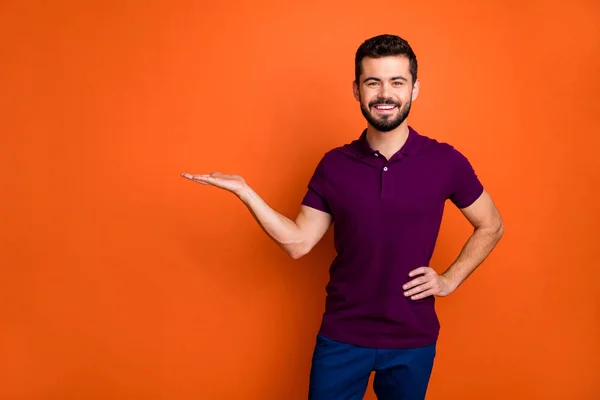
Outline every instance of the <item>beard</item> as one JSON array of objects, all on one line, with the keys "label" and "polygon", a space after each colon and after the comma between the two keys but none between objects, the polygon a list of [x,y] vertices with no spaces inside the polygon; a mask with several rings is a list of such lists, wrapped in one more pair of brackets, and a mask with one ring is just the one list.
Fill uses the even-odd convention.
[{"label": "beard", "polygon": [[[377,130],[381,132],[388,132],[395,129],[403,123],[409,115],[412,103],[412,99],[407,102],[402,108],[399,103],[391,99],[385,99],[377,98],[369,103],[368,108],[363,104],[361,98],[360,105],[361,111],[367,122]],[[394,117],[391,115],[384,115],[377,117],[372,114],[370,109],[379,104],[392,104],[396,106],[398,110],[398,114]]]}]

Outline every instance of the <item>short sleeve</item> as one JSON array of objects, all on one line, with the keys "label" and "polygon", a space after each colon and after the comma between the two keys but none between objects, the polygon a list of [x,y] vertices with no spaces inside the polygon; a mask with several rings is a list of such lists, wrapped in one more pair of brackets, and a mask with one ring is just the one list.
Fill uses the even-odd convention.
[{"label": "short sleeve", "polygon": [[451,151],[450,164],[452,173],[451,178],[451,186],[449,199],[460,209],[468,207],[480,197],[483,192],[484,188],[469,160],[459,151],[452,147]]},{"label": "short sleeve", "polygon": [[327,202],[326,195],[325,157],[323,157],[318,164],[308,184],[308,189],[302,202],[303,205],[331,214],[331,211]]}]

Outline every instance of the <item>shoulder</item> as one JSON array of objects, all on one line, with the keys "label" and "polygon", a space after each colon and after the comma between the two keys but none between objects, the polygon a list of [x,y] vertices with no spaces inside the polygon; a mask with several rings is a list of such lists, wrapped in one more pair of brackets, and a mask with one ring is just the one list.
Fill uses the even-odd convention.
[{"label": "shoulder", "polygon": [[420,148],[419,154],[433,155],[440,156],[450,156],[457,151],[455,147],[450,143],[439,140],[439,139],[421,134],[419,134]]},{"label": "shoulder", "polygon": [[316,155],[315,161],[314,174],[312,179],[325,179],[332,171],[337,170],[336,166],[340,165],[340,156],[344,151],[344,145],[325,150],[319,154]]},{"label": "shoulder", "polygon": [[354,140],[354,141],[346,143],[341,144],[335,147],[331,148],[327,150],[321,155],[320,164],[329,165],[337,165],[341,162],[348,161],[348,159],[355,159],[359,153],[358,154],[357,145],[358,141]]},{"label": "shoulder", "polygon": [[437,138],[430,137],[420,134],[420,138],[421,144],[419,153],[425,156],[428,156],[445,163],[451,163],[451,164],[468,162],[466,155],[458,148],[454,144],[436,139]]}]

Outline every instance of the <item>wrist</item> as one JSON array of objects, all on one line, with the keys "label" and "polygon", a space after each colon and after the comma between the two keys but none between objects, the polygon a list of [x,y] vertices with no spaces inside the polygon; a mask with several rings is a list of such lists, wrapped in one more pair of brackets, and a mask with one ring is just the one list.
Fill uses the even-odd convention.
[{"label": "wrist", "polygon": [[441,275],[445,281],[450,292],[454,292],[458,287],[460,283],[456,277],[452,275],[449,271],[447,271],[441,274]]},{"label": "wrist", "polygon": [[246,203],[249,201],[252,194],[252,190],[248,185],[244,185],[243,187],[235,192],[235,194],[242,202]]}]

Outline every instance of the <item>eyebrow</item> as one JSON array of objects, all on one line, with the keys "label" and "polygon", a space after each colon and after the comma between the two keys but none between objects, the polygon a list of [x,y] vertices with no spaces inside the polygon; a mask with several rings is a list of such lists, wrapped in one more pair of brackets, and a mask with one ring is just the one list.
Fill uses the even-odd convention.
[{"label": "eyebrow", "polygon": [[[376,77],[368,77],[362,82],[364,83],[368,81],[374,81],[381,82],[381,79]],[[391,81],[398,80],[408,81],[408,79],[402,76],[395,76],[390,78]]]}]

